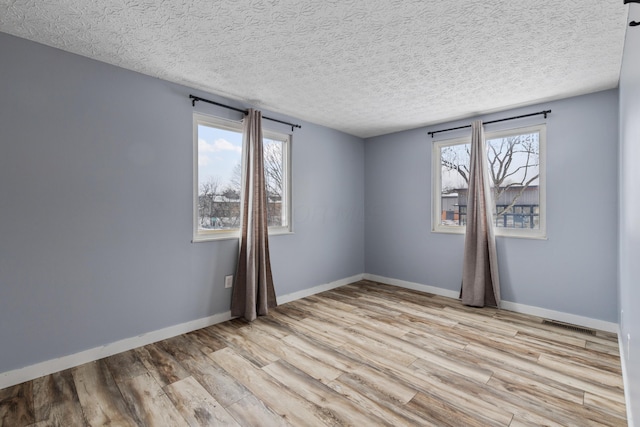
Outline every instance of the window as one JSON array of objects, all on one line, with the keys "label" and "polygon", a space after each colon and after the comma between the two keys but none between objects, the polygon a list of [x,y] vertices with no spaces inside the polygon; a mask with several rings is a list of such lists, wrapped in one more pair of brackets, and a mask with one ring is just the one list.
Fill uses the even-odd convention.
[{"label": "window", "polygon": [[[496,235],[520,237],[546,238],[545,217],[545,182],[544,169],[545,147],[545,125],[537,125],[532,127],[485,133],[490,180],[492,191],[493,213]],[[463,233],[467,218],[468,178],[470,162],[470,137],[462,139],[435,142],[433,146],[433,213],[432,217],[433,231],[440,232]]]},{"label": "window", "polygon": [[[225,238],[235,238],[239,236],[241,199],[243,144],[242,123],[217,118],[195,113],[194,121],[194,241],[204,241]],[[263,144],[267,192],[268,222],[270,234],[291,232],[290,151],[290,135],[263,130]]]}]

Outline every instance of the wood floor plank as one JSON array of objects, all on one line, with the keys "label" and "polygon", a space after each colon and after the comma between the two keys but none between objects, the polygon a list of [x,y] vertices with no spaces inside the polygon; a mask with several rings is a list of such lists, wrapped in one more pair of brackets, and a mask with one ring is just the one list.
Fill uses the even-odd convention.
[{"label": "wood floor plank", "polygon": [[357,307],[339,299],[335,299],[327,298],[323,295],[312,295],[304,299],[311,301],[323,306],[328,305],[343,312],[352,312],[358,309]]},{"label": "wood floor plank", "polygon": [[546,340],[525,334],[519,334],[514,337],[514,341],[521,345],[526,346],[539,353],[558,357],[564,359],[569,359],[582,364],[610,372],[621,376],[621,368],[619,354],[614,356],[606,352],[591,349],[589,343],[583,348],[576,348],[575,346]]},{"label": "wood floor plank", "polygon": [[304,336],[310,336],[327,344],[333,346],[339,346],[344,343],[343,340],[335,338],[329,331],[321,329],[314,329],[314,327],[306,324],[301,321],[297,321],[287,316],[282,314],[281,310],[275,310],[270,312],[270,316],[283,326],[291,330],[292,333],[296,334],[300,334]]},{"label": "wood floor plank", "polygon": [[[421,305],[414,299],[410,301],[399,300],[394,306],[394,310],[400,312],[395,316],[391,316],[391,318],[404,317],[416,322],[422,322],[430,325],[455,326],[459,322],[456,320],[448,318],[442,315],[442,308],[434,307],[431,305]],[[361,300],[368,301],[377,303],[379,305],[384,306],[387,300],[375,295],[369,295]],[[366,304],[362,310],[364,313],[368,312]]]},{"label": "wood floor plank", "polygon": [[66,427],[67,426],[83,426],[87,425],[82,410],[72,375],[71,370],[66,370],[43,377],[41,377],[33,381],[34,408],[36,421],[45,425]]},{"label": "wood floor plank", "polygon": [[543,393],[529,389],[514,387],[509,380],[504,380],[494,377],[487,384],[496,390],[502,390],[534,405],[551,409],[556,420],[567,426],[580,426],[584,427],[591,426],[595,427],[606,426],[621,426],[626,425],[626,420],[615,419],[601,412],[595,411],[580,404],[558,400]]},{"label": "wood floor plank", "polygon": [[226,407],[251,394],[245,387],[217,364],[212,362],[209,358],[203,355],[199,355],[182,361],[183,365],[189,370],[194,378],[219,402]]},{"label": "wood floor plank", "polygon": [[570,358],[564,357],[563,358],[548,354],[542,354],[538,360],[538,364],[581,378],[585,380],[612,387],[618,387],[622,393],[623,384],[621,376],[577,362],[572,361]]},{"label": "wood floor plank", "polygon": [[279,339],[281,339],[285,337],[295,333],[295,331],[282,324],[275,320],[271,313],[269,316],[261,317],[257,319],[253,322],[253,328],[260,330]]},{"label": "wood floor plank", "polygon": [[[415,325],[411,324],[406,319],[402,319],[402,321],[398,321],[394,318],[377,314],[372,315],[363,313],[361,315],[362,319],[360,324],[365,324],[380,331],[385,333],[385,334],[400,338],[415,330],[416,330]],[[419,326],[417,330],[420,330]]]},{"label": "wood floor plank", "polygon": [[122,393],[130,411],[135,416],[138,426],[188,426],[187,422],[178,411],[157,382],[149,372],[117,383]]},{"label": "wood floor plank", "polygon": [[361,365],[362,362],[352,357],[348,357],[323,343],[306,336],[294,335],[290,335],[281,339],[284,343],[292,348],[298,349],[309,357],[320,361],[327,365],[333,366],[334,368],[343,372],[351,372]]},{"label": "wood floor plank", "polygon": [[281,360],[261,368],[265,371],[289,390],[293,391],[307,401],[312,402],[330,412],[337,425],[353,425],[355,426],[384,425],[392,426],[384,420],[374,415],[363,410],[353,402],[329,387],[316,381],[301,371],[284,361]]},{"label": "wood floor plank", "polygon": [[193,358],[203,357],[207,352],[203,350],[196,340],[192,339],[191,334],[184,334],[165,340],[159,342],[154,344],[172,356],[176,360],[181,363],[186,360],[189,360]]},{"label": "wood floor plank", "polygon": [[321,331],[321,335],[323,338],[328,335],[338,339],[343,343],[348,343],[353,346],[359,346],[364,350],[376,355],[380,358],[386,358],[407,366],[415,360],[416,356],[407,353],[382,341],[377,340],[370,337],[357,330],[343,328],[316,320],[316,319],[307,318],[300,322],[313,329]]},{"label": "wood floor plank", "polygon": [[324,383],[328,382],[336,378],[344,372],[307,354],[295,347],[282,345],[282,340],[279,340],[272,336],[259,330],[253,330],[246,333],[245,337],[259,347],[276,356],[280,359],[282,359],[314,378]]},{"label": "wood floor plank", "polygon": [[623,420],[625,420],[626,412],[626,406],[618,402],[614,402],[608,399],[586,392],[584,398],[584,407],[592,408],[601,412],[606,413],[613,417]]},{"label": "wood floor plank", "polygon": [[406,341],[402,339],[389,336],[375,331],[364,325],[350,326],[347,330],[353,330],[381,343],[385,343],[388,347],[410,355],[415,356],[414,360],[419,359],[427,360],[428,362],[436,364],[457,373],[461,373],[466,376],[484,383],[491,377],[492,372],[488,370],[476,367],[465,363],[455,362],[447,358],[433,352],[423,346],[419,346],[412,342]]},{"label": "wood floor plank", "polygon": [[372,388],[358,376],[350,374],[344,374],[327,385],[339,393],[343,395],[367,411],[395,426],[411,426],[415,425],[424,426],[437,426],[419,414],[407,409],[405,404],[400,404],[387,393],[383,390]]},{"label": "wood floor plank", "polygon": [[614,346],[604,345],[587,341],[586,346],[587,349],[595,351],[602,354],[607,354],[611,356],[619,358],[619,349],[618,345]]},{"label": "wood floor plank", "polygon": [[188,339],[194,341],[195,343],[203,353],[210,353],[221,349],[227,346],[227,344],[217,336],[210,332],[214,332],[219,328],[212,328],[210,327],[197,330],[192,332],[187,335]]},{"label": "wood floor plank", "polygon": [[461,426],[469,427],[504,426],[508,425],[484,418],[481,413],[475,416],[475,417],[465,412],[441,399],[428,394],[418,393],[407,406],[411,410],[427,416],[435,423],[440,426],[456,427]]},{"label": "wood floor plank", "polygon": [[279,357],[260,345],[260,344],[248,339],[252,329],[251,326],[236,330],[229,330],[221,329],[210,332],[216,335],[230,347],[232,347],[236,352],[240,353],[246,358],[256,365],[261,367],[269,364],[279,359]]},{"label": "wood floor plank", "polygon": [[265,406],[263,402],[253,395],[249,395],[233,404],[227,408],[228,412],[234,417],[241,426],[257,426],[280,427],[292,427],[291,423],[287,422],[286,417],[282,417],[276,414]]},{"label": "wood floor plank", "polygon": [[[415,387],[421,392],[438,396],[445,396],[451,403],[474,408],[479,413],[489,413],[503,421],[512,419],[512,413],[508,413],[491,403],[487,403],[476,396],[477,392],[486,394],[487,390],[483,389],[474,393],[468,393],[469,389],[477,388],[478,382],[465,379],[466,383],[457,387],[451,387],[453,376],[464,378],[442,368],[437,369],[441,376],[434,375],[433,371],[428,373],[415,369],[411,366],[406,368],[387,359],[379,360],[365,352],[355,354],[368,361],[367,365],[377,364],[377,369],[393,378],[394,387],[401,383],[408,387]],[[362,350],[358,348],[352,348],[348,351],[355,352]],[[346,344],[343,348],[350,348]],[[475,387],[470,387],[472,382]],[[421,378],[417,382],[416,378]]]},{"label": "wood floor plank", "polygon": [[35,419],[33,404],[33,382],[29,381],[15,386],[0,390],[0,426],[22,426],[34,423]]},{"label": "wood floor plank", "polygon": [[309,313],[303,310],[298,309],[295,305],[295,301],[294,301],[286,305],[278,307],[277,312],[286,316],[291,319],[295,321],[299,321],[304,319],[308,317]]},{"label": "wood floor plank", "polygon": [[457,320],[459,324],[461,324],[473,327],[477,330],[490,333],[502,335],[508,337],[512,337],[516,335],[519,330],[511,325],[500,321],[484,314],[481,316],[476,316],[476,313],[461,309],[460,307],[445,307],[442,311],[443,315],[449,318]]},{"label": "wood floor plank", "polygon": [[504,311],[496,313],[496,319],[507,321],[523,333],[544,338],[548,338],[552,336],[560,337],[560,342],[571,342],[573,337],[579,343],[586,341],[608,346],[617,347],[617,338],[612,339],[613,334],[602,331],[597,331],[595,335],[587,335],[582,332],[566,328],[560,328],[556,326],[543,323],[542,318],[538,318],[537,322],[532,321],[531,317],[519,317],[510,312]]},{"label": "wood floor plank", "polygon": [[174,357],[155,344],[151,344],[146,346],[138,348],[134,350],[139,359],[148,371],[161,386],[167,385],[188,377],[190,374]]},{"label": "wood floor plank", "polygon": [[543,340],[547,342],[554,342],[559,344],[563,344],[581,348],[586,348],[586,335],[580,334],[564,334],[554,330],[541,329],[536,326],[517,325],[518,335],[521,337],[527,336]]},{"label": "wood floor plank", "polygon": [[189,426],[200,426],[204,427],[208,426],[219,425],[234,427],[241,427],[227,410],[206,391],[193,377],[190,376],[166,386],[164,389],[167,395],[172,401]]},{"label": "wood floor plank", "polygon": [[559,427],[564,425],[554,420],[554,412],[548,408],[541,407],[521,399],[510,393],[495,389],[485,384],[480,384],[460,376],[456,376],[446,372],[435,370],[431,367],[423,368],[413,366],[412,376],[419,379],[417,383],[422,384],[422,392],[440,398],[446,398],[448,402],[461,408],[472,408],[474,412],[492,417],[497,422],[507,423],[514,416],[518,416],[525,420],[539,425]]},{"label": "wood floor plank", "polygon": [[357,368],[348,374],[351,379],[356,381],[360,384],[366,385],[366,388],[387,396],[389,400],[396,402],[402,405],[406,404],[417,394],[418,390],[409,384],[402,381],[397,377],[389,374],[386,372],[367,365],[362,365]]},{"label": "wood floor plank", "polygon": [[535,379],[525,375],[519,375],[512,371],[499,369],[495,369],[492,379],[497,379],[509,384],[509,387],[523,389],[532,394],[542,394],[551,399],[556,399],[560,401],[570,402],[576,404],[584,404],[584,392],[578,389],[566,387],[560,387],[556,384],[549,384],[548,382],[536,381]]},{"label": "wood floor plank", "polygon": [[474,354],[480,357],[492,358],[504,364],[507,364],[522,371],[537,375],[550,381],[560,381],[565,384],[584,390],[620,403],[624,403],[624,396],[619,389],[601,385],[587,381],[541,365],[524,360],[518,358],[499,351],[473,344],[467,347],[466,351]]},{"label": "wood floor plank", "polygon": [[104,360],[116,382],[123,382],[125,381],[147,373],[147,369],[139,358],[135,351],[129,351],[121,353],[105,358]]},{"label": "wood floor plank", "polygon": [[359,323],[363,319],[359,316],[355,315],[349,311],[344,311],[335,309],[329,304],[320,305],[317,303],[311,301],[301,300],[296,301],[297,308],[306,314],[306,317],[320,316],[335,323],[343,325],[350,325]]},{"label": "wood floor plank", "polygon": [[467,340],[467,344],[472,342],[488,346],[515,354],[523,358],[533,361],[537,361],[540,357],[541,351],[529,345],[519,342],[512,337],[505,337],[504,335],[487,332],[481,334],[473,327],[463,324],[458,324],[450,330],[450,336],[457,336],[463,339]]},{"label": "wood floor plank", "polygon": [[[480,358],[470,352],[464,351],[450,351],[444,348],[438,350],[437,353],[454,361],[461,361],[493,372],[493,376],[498,375],[509,378],[516,383],[521,383],[526,387],[544,390],[548,393],[566,400],[579,402],[583,400],[584,391],[577,388],[561,382],[553,381],[530,372],[524,371],[517,366],[503,363],[500,359],[484,358]],[[412,365],[423,369],[427,368],[420,359]],[[434,369],[433,365],[427,365],[430,370]],[[491,345],[488,345],[489,348],[495,348]]]},{"label": "wood floor plank", "polygon": [[283,387],[268,374],[237,354],[230,348],[226,348],[213,353],[209,357],[235,378],[255,396],[263,402],[273,411],[284,418],[288,422],[294,425],[320,426],[329,425],[334,425],[337,418],[330,412],[312,402],[308,402],[296,394]]},{"label": "wood floor plank", "polygon": [[510,424],[509,423],[509,427],[538,427],[541,425],[539,424],[534,422],[530,422],[521,418],[518,416],[514,416],[514,418]]},{"label": "wood floor plank", "polygon": [[104,360],[84,364],[73,369],[72,374],[81,407],[88,425],[93,426],[99,426],[110,425],[127,427],[128,426],[136,426],[136,420],[131,416],[126,404]]},{"label": "wood floor plank", "polygon": [[360,297],[349,300],[349,303],[359,308],[359,313],[367,312],[369,313],[392,317],[397,317],[404,313],[396,307],[391,306],[382,302],[365,300],[363,297]]}]

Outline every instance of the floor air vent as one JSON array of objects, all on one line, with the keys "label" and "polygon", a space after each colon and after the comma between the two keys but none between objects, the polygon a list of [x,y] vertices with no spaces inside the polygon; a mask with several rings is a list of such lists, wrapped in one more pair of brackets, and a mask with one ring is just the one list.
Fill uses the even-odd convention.
[{"label": "floor air vent", "polygon": [[565,323],[553,320],[549,320],[545,319],[542,323],[546,325],[550,325],[556,327],[565,329],[570,330],[581,333],[594,336],[597,334],[595,330],[582,327],[567,323]]}]

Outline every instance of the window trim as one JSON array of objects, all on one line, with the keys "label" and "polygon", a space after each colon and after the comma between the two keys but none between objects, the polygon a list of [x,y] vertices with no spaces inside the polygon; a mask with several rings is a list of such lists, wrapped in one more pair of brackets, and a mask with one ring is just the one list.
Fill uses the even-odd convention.
[{"label": "window trim", "polygon": [[[547,220],[546,201],[546,123],[517,128],[512,128],[489,132],[485,132],[485,140],[496,139],[512,135],[539,132],[539,200],[539,229],[513,228],[494,227],[496,237],[508,237],[547,240],[547,229],[546,224]],[[432,180],[431,199],[432,209],[431,232],[446,234],[464,234],[467,226],[449,226],[441,225],[442,205],[442,196],[441,192],[442,186],[441,151],[443,147],[462,144],[470,144],[472,136],[433,141],[432,146]]]},{"label": "window trim", "polygon": [[[243,133],[243,122],[223,118],[197,112],[193,112],[193,160],[192,203],[192,243],[236,239],[240,238],[241,232],[240,228],[227,230],[199,230],[198,225],[199,170],[198,163],[199,154],[198,141],[198,126],[203,125]],[[278,235],[293,234],[292,184],[291,180],[292,176],[292,135],[290,134],[267,129],[263,127],[263,138],[273,139],[284,142],[283,150],[284,172],[285,176],[283,193],[286,198],[283,210],[286,214],[287,226],[269,226],[269,236]],[[244,161],[244,153],[246,149],[243,138],[243,149],[242,161]]]}]

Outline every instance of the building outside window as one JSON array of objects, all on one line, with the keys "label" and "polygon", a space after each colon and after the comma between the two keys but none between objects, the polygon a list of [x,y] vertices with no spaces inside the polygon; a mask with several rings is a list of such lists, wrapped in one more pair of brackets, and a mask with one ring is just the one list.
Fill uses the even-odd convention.
[{"label": "building outside window", "polygon": [[[520,237],[546,238],[545,216],[545,182],[544,169],[545,147],[545,125],[497,132],[485,132],[492,199],[493,218],[497,235]],[[434,170],[433,231],[438,232],[462,233],[466,224],[469,170],[470,162],[470,137],[467,138],[434,142],[433,149]]]}]

